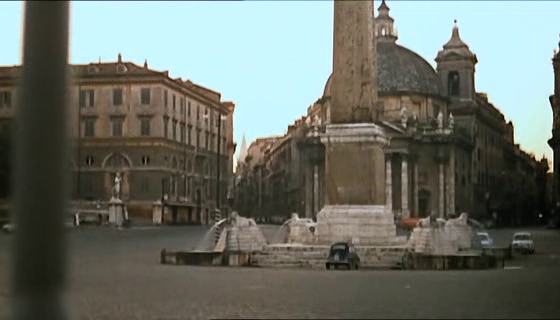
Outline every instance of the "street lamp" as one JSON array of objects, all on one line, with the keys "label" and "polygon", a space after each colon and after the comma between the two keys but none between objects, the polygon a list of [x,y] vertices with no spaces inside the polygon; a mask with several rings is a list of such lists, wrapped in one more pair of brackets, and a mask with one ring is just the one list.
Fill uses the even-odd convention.
[{"label": "street lamp", "polygon": [[[220,208],[220,204],[221,196],[220,198],[221,166],[221,138],[222,140],[221,134],[222,122],[226,120],[226,116],[219,113],[217,121],[217,140],[216,163],[216,207],[214,219],[216,224],[221,218]],[[209,114],[204,114],[203,117],[205,120],[209,120]],[[219,231],[218,231],[217,237],[219,237]]]}]

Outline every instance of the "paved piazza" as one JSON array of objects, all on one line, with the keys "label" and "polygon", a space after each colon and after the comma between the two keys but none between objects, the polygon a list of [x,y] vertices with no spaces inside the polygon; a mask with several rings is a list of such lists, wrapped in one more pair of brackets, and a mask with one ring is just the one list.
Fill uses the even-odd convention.
[{"label": "paved piazza", "polygon": [[[533,256],[519,258],[511,262],[506,270],[446,272],[408,271],[340,271],[170,266],[160,266],[158,252],[163,248],[177,249],[194,247],[207,229],[203,227],[141,227],[120,231],[108,228],[89,227],[70,230],[69,235],[72,248],[70,290],[79,319],[168,319],[253,318],[512,318],[557,318],[560,313],[558,298],[560,290],[560,231],[543,229],[533,230],[536,239],[537,253]],[[1,234],[0,239],[0,319],[6,319],[9,311],[9,249],[14,236]],[[515,230],[492,230],[492,234],[499,244],[506,244]],[[264,226],[266,237],[272,237],[278,226]]]}]

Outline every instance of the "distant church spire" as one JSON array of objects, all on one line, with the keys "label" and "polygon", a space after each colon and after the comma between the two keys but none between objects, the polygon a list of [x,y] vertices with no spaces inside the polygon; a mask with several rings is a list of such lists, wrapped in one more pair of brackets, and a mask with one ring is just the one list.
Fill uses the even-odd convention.
[{"label": "distant church spire", "polygon": [[247,156],[248,149],[247,144],[246,137],[246,133],[243,134],[243,135],[240,152],[237,163],[244,163]]}]

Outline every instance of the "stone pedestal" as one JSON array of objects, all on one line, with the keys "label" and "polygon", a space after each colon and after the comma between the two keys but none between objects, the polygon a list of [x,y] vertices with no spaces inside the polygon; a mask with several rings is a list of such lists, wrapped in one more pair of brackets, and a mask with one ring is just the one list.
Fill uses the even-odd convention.
[{"label": "stone pedestal", "polygon": [[163,220],[163,206],[161,201],[159,200],[158,200],[154,202],[152,206],[152,214],[153,224],[160,225],[162,224]]},{"label": "stone pedestal", "polygon": [[316,236],[319,243],[329,244],[338,241],[351,241],[356,244],[386,244],[396,242],[396,230],[392,213],[390,207],[386,208],[386,161],[383,149],[388,142],[384,129],[373,123],[358,123],[356,124],[331,124],[327,125],[325,134],[321,136],[321,141],[326,147],[326,194],[327,202],[317,216],[317,232]]},{"label": "stone pedestal", "polygon": [[118,227],[122,227],[124,221],[126,217],[125,216],[126,209],[123,201],[119,199],[115,198],[111,198],[109,202],[109,224],[112,224]]},{"label": "stone pedestal", "polygon": [[386,245],[396,243],[396,227],[394,223],[394,218],[391,212],[386,210],[385,206],[381,205],[326,205],[320,212],[317,217],[317,226],[316,235],[318,243],[329,244],[339,241],[350,241],[355,244],[364,245]]},{"label": "stone pedestal", "polygon": [[388,142],[384,129],[373,123],[358,123],[356,124],[330,124],[326,126],[326,131],[321,137],[321,142],[325,145],[326,151],[326,176],[325,180],[326,190],[326,205],[342,204],[357,205],[385,205],[385,155],[383,149]]}]

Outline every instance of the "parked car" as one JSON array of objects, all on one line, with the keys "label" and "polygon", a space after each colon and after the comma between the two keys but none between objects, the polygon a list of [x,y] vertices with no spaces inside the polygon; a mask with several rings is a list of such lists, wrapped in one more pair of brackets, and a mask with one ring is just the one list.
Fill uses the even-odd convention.
[{"label": "parked car", "polygon": [[5,224],[2,228],[2,231],[6,233],[13,233],[15,230],[15,225],[11,223],[9,223]]},{"label": "parked car", "polygon": [[327,259],[326,266],[327,269],[331,269],[332,266],[336,269],[341,266],[345,266],[348,270],[355,269],[359,269],[360,263],[360,259],[357,253],[355,247],[351,243],[345,242],[337,242],[332,244],[330,248],[329,255]]},{"label": "parked car", "polygon": [[477,236],[483,248],[487,248],[493,246],[494,243],[488,232],[477,232]]},{"label": "parked car", "polygon": [[518,232],[514,234],[513,239],[511,245],[512,249],[515,251],[523,253],[528,253],[533,254],[535,251],[534,240],[533,242],[532,234],[529,232]]}]

